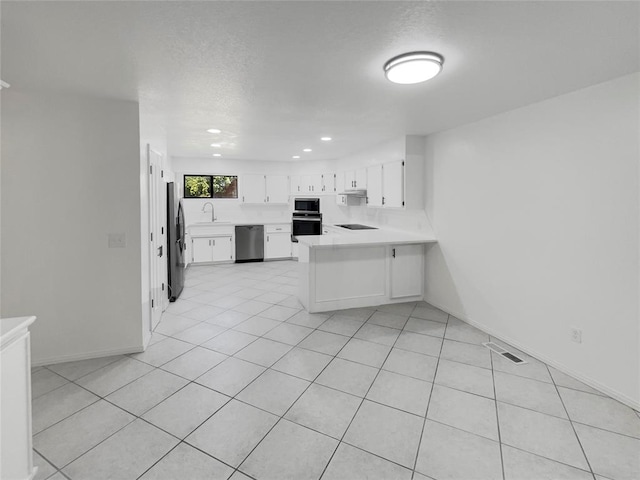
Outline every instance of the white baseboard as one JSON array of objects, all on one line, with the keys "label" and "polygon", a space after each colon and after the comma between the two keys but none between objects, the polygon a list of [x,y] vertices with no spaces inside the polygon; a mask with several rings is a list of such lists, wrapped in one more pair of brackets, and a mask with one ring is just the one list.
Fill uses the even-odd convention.
[{"label": "white baseboard", "polygon": [[31,364],[34,367],[75,361],[86,360],[110,356],[138,353],[144,351],[143,346],[138,346],[134,347],[131,347],[82,353],[83,354],[65,355],[33,360]]},{"label": "white baseboard", "polygon": [[501,334],[483,324],[470,319],[460,312],[456,312],[452,309],[429,300],[425,298],[426,302],[463,321],[502,341],[543,362],[597,390],[615,399],[639,412],[640,410],[640,400],[632,398],[595,380],[580,373],[573,371],[562,364],[549,357],[542,354],[521,343]]}]

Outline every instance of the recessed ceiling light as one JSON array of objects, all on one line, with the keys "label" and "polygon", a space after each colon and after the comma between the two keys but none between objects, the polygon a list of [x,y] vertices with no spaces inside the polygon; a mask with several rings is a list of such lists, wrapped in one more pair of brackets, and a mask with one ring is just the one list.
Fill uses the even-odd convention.
[{"label": "recessed ceiling light", "polygon": [[304,150],[303,148],[303,152],[307,152],[307,153],[312,151],[313,150],[309,148],[305,148]]},{"label": "recessed ceiling light", "polygon": [[221,129],[211,128],[207,130],[208,133],[217,134],[221,133]]},{"label": "recessed ceiling light", "polygon": [[325,141],[331,141],[332,139],[332,137],[326,136],[320,138],[322,139],[320,140]]},{"label": "recessed ceiling light", "polygon": [[299,155],[295,155],[291,157],[294,159],[298,159],[301,157]]},{"label": "recessed ceiling light", "polygon": [[8,88],[10,87],[10,83],[9,85],[8,83],[1,80],[0,81],[0,91],[3,88]]},{"label": "recessed ceiling light", "polygon": [[223,156],[219,153],[214,153],[213,156],[216,157],[220,157]]},{"label": "recessed ceiling light", "polygon": [[384,64],[385,77],[392,82],[400,84],[413,84],[426,81],[436,76],[442,69],[444,59],[441,55],[431,52],[411,52],[394,57]]},{"label": "recessed ceiling light", "polygon": [[211,146],[212,147],[220,148],[221,146],[221,144],[217,143],[212,143]]}]

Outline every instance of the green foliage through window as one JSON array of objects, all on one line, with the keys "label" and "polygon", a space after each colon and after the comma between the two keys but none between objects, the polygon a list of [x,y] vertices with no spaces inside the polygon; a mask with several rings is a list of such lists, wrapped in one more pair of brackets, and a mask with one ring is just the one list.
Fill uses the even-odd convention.
[{"label": "green foliage through window", "polygon": [[184,175],[184,198],[237,198],[237,176],[221,175]]}]

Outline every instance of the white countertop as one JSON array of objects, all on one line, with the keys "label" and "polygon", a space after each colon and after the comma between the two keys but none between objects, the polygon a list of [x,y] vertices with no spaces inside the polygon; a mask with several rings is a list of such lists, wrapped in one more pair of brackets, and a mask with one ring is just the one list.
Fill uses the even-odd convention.
[{"label": "white countertop", "polygon": [[399,244],[433,243],[437,241],[435,237],[432,233],[419,233],[400,230],[382,227],[377,227],[373,230],[349,230],[339,227],[328,225],[324,225],[325,234],[315,236],[309,235],[297,237],[299,243],[310,248],[321,248],[326,247],[380,245]]},{"label": "white countertop", "polygon": [[272,220],[266,221],[260,221],[260,220],[252,222],[250,221],[242,221],[238,222],[228,221],[202,222],[198,222],[187,225],[187,228],[212,227],[223,227],[247,225],[286,225],[291,224],[291,220],[274,221]]}]

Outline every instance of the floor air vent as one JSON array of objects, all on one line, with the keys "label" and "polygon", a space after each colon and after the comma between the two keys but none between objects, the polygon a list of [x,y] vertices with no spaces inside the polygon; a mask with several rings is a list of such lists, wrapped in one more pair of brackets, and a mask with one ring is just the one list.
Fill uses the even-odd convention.
[{"label": "floor air vent", "polygon": [[526,364],[527,362],[501,347],[493,342],[487,342],[482,344],[498,354],[506,358],[512,362],[516,364]]}]

